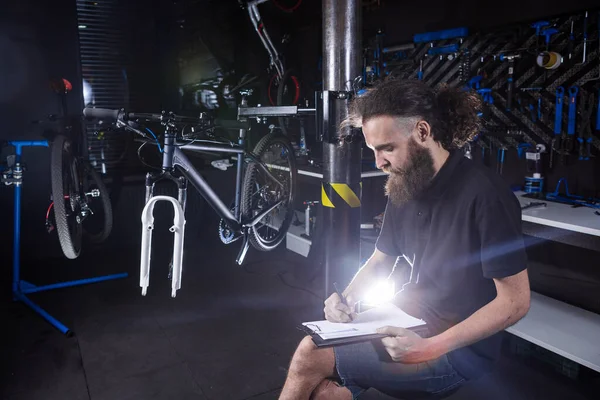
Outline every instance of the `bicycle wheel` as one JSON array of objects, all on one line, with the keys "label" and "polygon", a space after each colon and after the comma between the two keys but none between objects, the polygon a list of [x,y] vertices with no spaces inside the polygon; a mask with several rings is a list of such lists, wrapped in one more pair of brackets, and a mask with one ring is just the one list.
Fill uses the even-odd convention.
[{"label": "bicycle wheel", "polygon": [[[297,105],[300,98],[301,90],[300,82],[294,74],[293,70],[289,69],[284,72],[284,74],[277,88],[277,106],[293,105]],[[289,137],[291,118],[279,117],[279,124],[283,134]]]},{"label": "bicycle wheel", "polygon": [[254,149],[254,153],[259,160],[267,166],[268,170],[282,185],[280,185],[259,168],[256,163],[252,163],[246,168],[242,196],[242,214],[245,220],[249,220],[280,201],[284,202],[262,218],[250,231],[250,241],[253,247],[261,251],[270,251],[277,247],[283,240],[291,223],[294,211],[293,205],[296,187],[297,173],[294,151],[290,142],[285,136],[272,133],[262,138]]},{"label": "bicycle wheel", "polygon": [[71,142],[65,137],[61,135],[57,135],[52,144],[51,153],[51,183],[56,227],[61,247],[65,256],[70,259],[76,259],[79,255],[81,250],[82,232],[82,227],[80,221],[80,208],[78,199],[80,191],[80,185],[78,173],[78,162],[76,157],[74,156]]},{"label": "bicycle wheel", "polygon": [[86,206],[89,210],[83,224],[83,228],[85,236],[90,242],[98,244],[104,242],[109,236],[112,230],[113,222],[112,208],[111,201],[108,190],[104,184],[99,173],[95,170],[89,162],[83,161],[82,169],[84,174],[83,185],[83,192],[85,195],[85,202]]}]

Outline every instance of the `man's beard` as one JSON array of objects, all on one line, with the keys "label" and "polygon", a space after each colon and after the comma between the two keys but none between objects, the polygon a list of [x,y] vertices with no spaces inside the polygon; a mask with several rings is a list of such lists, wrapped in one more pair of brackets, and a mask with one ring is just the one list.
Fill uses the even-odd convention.
[{"label": "man's beard", "polygon": [[389,174],[385,187],[385,193],[394,205],[400,206],[413,199],[427,187],[435,174],[433,159],[429,149],[421,147],[411,138],[408,145],[409,159],[406,168],[397,168],[386,170]]}]

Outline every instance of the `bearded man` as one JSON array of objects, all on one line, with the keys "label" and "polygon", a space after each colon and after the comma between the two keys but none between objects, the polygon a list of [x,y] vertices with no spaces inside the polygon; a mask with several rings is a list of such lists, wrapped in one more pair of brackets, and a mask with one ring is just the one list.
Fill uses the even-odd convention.
[{"label": "bearded man", "polygon": [[527,272],[527,261],[522,234],[519,202],[506,183],[493,171],[465,157],[460,149],[480,132],[479,114],[480,99],[473,93],[447,87],[434,90],[421,81],[387,80],[352,101],[347,124],[361,128],[367,145],[374,151],[377,167],[389,174],[386,186],[388,200],[382,228],[374,253],[343,292],[344,301],[335,293],[325,301],[325,318],[334,322],[350,322],[354,316],[354,306],[376,280],[391,273],[399,257],[406,259],[411,269],[410,280],[394,298],[394,304],[406,312],[426,322],[428,333],[423,335],[398,327],[382,327],[378,332],[387,336],[382,339],[318,349],[309,337],[304,338],[294,354],[280,399],[355,399],[368,388],[374,388],[391,396],[404,399],[448,395],[465,383],[490,371],[499,355],[502,331],[526,315],[530,304],[530,290]]}]

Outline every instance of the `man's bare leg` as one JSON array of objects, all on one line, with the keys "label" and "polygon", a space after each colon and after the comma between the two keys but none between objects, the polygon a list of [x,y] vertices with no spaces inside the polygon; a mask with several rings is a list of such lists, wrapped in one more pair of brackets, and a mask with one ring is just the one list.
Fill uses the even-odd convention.
[{"label": "man's bare leg", "polygon": [[314,391],[316,399],[332,399],[348,400],[352,398],[350,391],[346,388],[340,387],[334,384],[327,379],[335,375],[335,358],[333,348],[317,348],[312,341],[310,337],[305,337],[300,343],[292,359],[285,384],[279,398],[281,400],[309,400]]}]

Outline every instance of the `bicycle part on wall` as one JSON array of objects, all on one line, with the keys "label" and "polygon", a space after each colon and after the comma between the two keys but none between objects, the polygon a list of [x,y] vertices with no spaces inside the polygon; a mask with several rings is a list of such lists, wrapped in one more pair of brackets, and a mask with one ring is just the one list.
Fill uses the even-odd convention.
[{"label": "bicycle part on wall", "polygon": [[242,213],[247,219],[252,218],[263,212],[268,205],[284,200],[281,205],[269,213],[250,229],[250,242],[256,250],[265,251],[272,250],[282,242],[290,225],[294,211],[293,204],[296,189],[295,185],[297,174],[294,151],[288,139],[284,136],[271,133],[260,140],[253,152],[267,167],[270,173],[274,175],[279,181],[284,183],[283,187],[279,186],[253,163],[248,166],[245,173],[242,196]]}]

